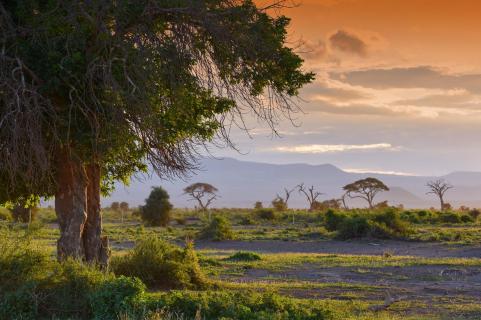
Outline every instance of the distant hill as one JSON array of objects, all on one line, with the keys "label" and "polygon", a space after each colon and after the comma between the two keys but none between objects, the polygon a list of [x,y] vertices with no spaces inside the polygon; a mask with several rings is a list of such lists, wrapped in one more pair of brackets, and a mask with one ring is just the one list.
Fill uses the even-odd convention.
[{"label": "distant hill", "polygon": [[[406,176],[383,174],[364,174],[346,172],[330,164],[317,165],[301,164],[288,164],[282,165],[241,161],[229,158],[224,159],[205,159],[202,163],[200,171],[185,180],[165,181],[156,176],[134,178],[129,186],[118,185],[116,191],[109,197],[103,199],[103,204],[108,205],[113,201],[127,201],[133,206],[142,204],[149,193],[152,186],[160,185],[167,189],[173,203],[177,207],[193,207],[194,203],[188,200],[181,190],[191,182],[207,182],[217,187],[221,196],[215,204],[216,207],[252,207],[255,201],[261,201],[267,206],[277,193],[282,194],[284,187],[291,188],[301,183],[314,186],[323,193],[319,200],[341,197],[343,185],[368,176],[376,177],[386,183],[391,190],[380,195],[378,201],[386,200],[393,205],[402,204],[407,207],[424,207],[437,206],[437,202],[434,197],[426,195],[426,182],[437,177]],[[447,201],[456,206],[464,205],[481,207],[481,172],[456,172],[442,177],[450,182],[456,187],[447,194]],[[305,199],[297,193],[292,196],[289,207],[302,208],[306,207]],[[361,201],[351,201],[351,206],[365,206]]]}]

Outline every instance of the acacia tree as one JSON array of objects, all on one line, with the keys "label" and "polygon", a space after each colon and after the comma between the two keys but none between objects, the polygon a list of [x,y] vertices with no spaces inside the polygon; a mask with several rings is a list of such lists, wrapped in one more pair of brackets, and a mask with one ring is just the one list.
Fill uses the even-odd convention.
[{"label": "acacia tree", "polygon": [[288,208],[288,202],[292,193],[297,189],[295,188],[292,189],[284,188],[284,197],[281,197],[278,193],[273,201],[274,204],[274,202],[281,203],[283,204],[284,210]]},{"label": "acacia tree", "polygon": [[288,115],[297,108],[292,99],[301,87],[313,79],[313,74],[301,71],[302,61],[286,44],[288,17],[270,15],[268,10],[282,7],[285,1],[273,1],[272,5],[262,8],[250,0],[143,0],[47,1],[29,0],[19,1],[8,0],[0,2],[0,155],[0,202],[35,196],[55,197],[55,206],[60,228],[60,238],[57,243],[58,258],[74,257],[92,262],[105,262],[107,239],[101,237],[100,193],[110,191],[115,180],[127,180],[135,171],[146,170],[148,162],[160,176],[168,177],[194,168],[198,148],[218,137],[231,146],[227,130],[233,125],[242,125],[242,117],[248,110],[274,128],[280,115]]},{"label": "acacia tree", "polygon": [[345,194],[350,198],[359,198],[363,199],[367,201],[370,209],[374,208],[374,199],[377,194],[384,191],[389,191],[389,188],[381,181],[375,178],[367,177],[369,178],[362,179],[355,182],[347,185],[342,188],[346,192]]},{"label": "acacia tree", "polygon": [[202,211],[207,211],[212,202],[218,197],[217,192],[219,190],[210,184],[206,183],[202,183],[198,182],[200,183],[195,183],[189,186],[184,189],[184,194],[191,196],[191,200],[196,200]]},{"label": "acacia tree", "polygon": [[429,189],[430,191],[426,193],[429,194],[433,194],[437,196],[439,198],[441,211],[445,210],[447,206],[447,205],[444,201],[444,196],[447,191],[453,188],[455,188],[449,183],[442,179],[441,179],[433,181],[429,181],[426,185]]},{"label": "acacia tree", "polygon": [[309,209],[310,211],[314,210],[314,209],[317,199],[322,193],[315,190],[314,186],[312,186],[306,189],[306,188],[303,183],[297,186],[299,193],[305,194],[304,195],[309,204]]}]

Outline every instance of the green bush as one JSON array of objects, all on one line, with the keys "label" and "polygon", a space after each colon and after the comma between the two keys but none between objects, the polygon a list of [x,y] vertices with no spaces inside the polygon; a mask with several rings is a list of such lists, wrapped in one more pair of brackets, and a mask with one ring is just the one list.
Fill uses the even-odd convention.
[{"label": "green bush", "polygon": [[262,208],[264,209],[260,209],[256,210],[256,214],[257,218],[264,220],[275,220],[277,216],[274,210],[272,209],[266,208]]},{"label": "green bush", "polygon": [[209,239],[217,241],[225,240],[229,240],[235,238],[233,233],[232,228],[230,221],[226,218],[219,215],[215,215],[212,219],[201,231],[198,238],[205,239]]},{"label": "green bush", "polygon": [[17,205],[10,209],[11,215],[14,221],[17,222],[28,223],[35,220],[36,216],[38,212],[38,208],[32,207],[34,208],[26,208],[20,205]]},{"label": "green bush", "polygon": [[244,251],[239,251],[235,253],[227,258],[226,260],[235,261],[256,261],[261,260],[261,257],[257,253]]},{"label": "green bush", "polygon": [[169,223],[171,218],[170,213],[173,207],[169,200],[169,195],[165,190],[160,187],[154,187],[150,194],[148,199],[146,199],[146,204],[138,209],[142,220],[149,225],[154,226],[165,226]]},{"label": "green bush", "polygon": [[198,318],[195,316],[199,314],[201,319],[221,319],[252,320],[315,320],[332,319],[331,314],[318,304],[311,300],[297,299],[281,296],[277,294],[269,292],[265,293],[258,293],[253,291],[245,292],[217,291],[191,292],[177,291],[162,295],[157,303],[157,307],[166,309],[171,312],[182,314],[188,319]]},{"label": "green bush", "polygon": [[481,210],[477,209],[471,209],[468,213],[473,219],[473,221],[476,221],[481,214]]},{"label": "green bush", "polygon": [[382,213],[376,214],[372,218],[373,223],[371,223],[371,236],[377,238],[384,238],[388,239],[393,238],[401,238],[406,236],[411,233],[411,230],[406,222],[402,221],[398,212],[393,209],[388,209]]},{"label": "green bush", "polygon": [[116,275],[120,275],[139,278],[149,287],[166,289],[181,288],[187,288],[198,289],[207,286],[207,281],[200,268],[192,243],[189,242],[184,249],[153,237],[149,237],[138,242],[134,249],[125,255],[120,257],[114,257],[111,262],[111,266],[113,271]]},{"label": "green bush", "polygon": [[[93,267],[71,260],[60,263],[50,258],[48,254],[34,249],[28,241],[4,239],[0,245],[0,319],[92,319],[117,320],[123,310],[133,310],[134,306],[133,301],[139,301],[143,292],[139,291],[128,290],[118,284],[123,280],[116,278],[112,274],[103,272]],[[106,285],[110,293],[109,299],[100,299],[106,295]],[[138,283],[140,281],[133,279],[124,279],[124,282]],[[103,311],[110,310],[109,314]]]},{"label": "green bush", "polygon": [[325,227],[328,231],[334,231],[338,230],[343,222],[347,217],[346,215],[335,211],[331,209],[326,212],[326,213],[324,217],[324,221]]},{"label": "green bush", "polygon": [[338,232],[337,237],[344,240],[348,239],[359,238],[364,237],[368,235],[371,229],[369,228],[371,227],[367,219],[367,218],[359,216],[354,216],[346,218],[340,223]]},{"label": "green bush", "polygon": [[10,212],[6,209],[2,208],[0,208],[0,221],[10,221],[12,220],[12,216]]},{"label": "green bush", "polygon": [[442,223],[450,223],[455,224],[462,223],[461,216],[458,214],[454,212],[443,212],[439,214],[438,221]]}]

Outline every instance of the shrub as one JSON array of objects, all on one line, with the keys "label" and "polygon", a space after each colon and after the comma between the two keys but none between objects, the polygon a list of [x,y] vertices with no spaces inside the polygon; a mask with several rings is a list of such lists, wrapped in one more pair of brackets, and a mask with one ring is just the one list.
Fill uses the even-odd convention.
[{"label": "shrub", "polygon": [[346,239],[359,238],[367,236],[370,230],[370,225],[368,221],[365,217],[357,216],[352,216],[354,217],[349,217],[345,219],[340,223],[338,232],[337,237],[341,239]]},{"label": "shrub", "polygon": [[324,219],[324,222],[325,226],[328,231],[334,231],[338,230],[341,224],[347,217],[345,214],[339,213],[331,209],[326,212]]},{"label": "shrub", "polygon": [[468,214],[464,214],[460,215],[460,218],[463,223],[472,223],[476,220],[470,215]]},{"label": "shrub", "polygon": [[10,221],[12,220],[12,216],[10,212],[6,209],[0,208],[0,221]]},{"label": "shrub", "polygon": [[407,236],[411,231],[409,227],[406,223],[401,220],[399,213],[392,209],[388,209],[382,213],[374,215],[373,219],[371,220],[375,223],[371,223],[371,236],[378,238],[399,238]]},{"label": "shrub", "polygon": [[181,313],[188,319],[198,318],[205,319],[221,319],[252,320],[315,320],[332,319],[330,312],[326,311],[321,305],[312,300],[297,299],[281,296],[272,292],[259,293],[252,291],[245,292],[227,291],[223,291],[185,292],[177,291],[162,295],[158,302],[158,308],[164,308],[173,313]]},{"label": "shrub", "polygon": [[240,221],[240,225],[248,226],[249,225],[255,225],[256,223],[256,222],[252,216],[248,215],[241,217]]},{"label": "shrub", "polygon": [[263,205],[261,201],[256,201],[254,205],[254,208],[257,209],[262,209],[263,207]]},{"label": "shrub", "polygon": [[481,211],[478,209],[473,209],[469,211],[468,214],[472,217],[475,222],[481,214]]},{"label": "shrub", "polygon": [[171,218],[170,213],[173,207],[169,200],[169,195],[165,190],[160,187],[154,187],[150,194],[148,199],[146,199],[146,204],[140,207],[140,215],[142,220],[148,224],[154,226],[165,226],[169,223]]},{"label": "shrub", "polygon": [[226,260],[235,261],[256,261],[261,260],[261,257],[257,253],[244,251],[239,251],[235,253],[227,258]]},{"label": "shrub", "polygon": [[283,211],[287,210],[288,207],[287,204],[284,199],[278,197],[271,201],[273,208],[277,211]]},{"label": "shrub", "polygon": [[38,209],[34,207],[32,208],[26,208],[23,206],[17,205],[10,209],[10,210],[13,220],[16,222],[28,223],[35,220],[36,215],[38,211]]},{"label": "shrub", "polygon": [[153,237],[149,237],[138,242],[134,249],[124,256],[113,258],[111,263],[112,269],[116,275],[121,275],[133,277],[137,277],[150,287],[169,289],[176,288],[189,288],[198,289],[206,286],[207,282],[200,268],[192,243],[188,243],[184,249]]},{"label": "shrub", "polygon": [[447,211],[449,212],[444,212],[440,213],[438,218],[439,222],[446,223],[451,223],[455,224],[463,222],[462,221],[460,215],[454,212],[451,212]]},{"label": "shrub", "polygon": [[203,239],[209,239],[217,241],[225,240],[229,240],[235,238],[233,233],[232,228],[230,221],[226,218],[219,215],[215,215],[212,219],[200,232],[199,237]]},{"label": "shrub", "polygon": [[268,220],[272,220],[276,219],[277,216],[273,209],[265,208],[263,209],[256,210],[256,215],[259,219]]}]

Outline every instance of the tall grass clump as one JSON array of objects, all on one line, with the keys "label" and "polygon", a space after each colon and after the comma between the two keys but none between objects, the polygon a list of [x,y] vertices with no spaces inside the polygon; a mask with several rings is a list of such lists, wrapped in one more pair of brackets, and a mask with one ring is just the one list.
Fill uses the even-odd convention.
[{"label": "tall grass clump", "polygon": [[121,257],[114,257],[111,262],[111,268],[116,275],[120,275],[139,278],[148,286],[152,288],[163,289],[200,289],[207,286],[207,280],[200,268],[197,256],[194,250],[192,242],[187,242],[186,247],[181,248],[154,237],[149,237],[139,241],[133,250]]}]

